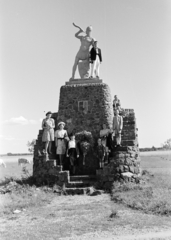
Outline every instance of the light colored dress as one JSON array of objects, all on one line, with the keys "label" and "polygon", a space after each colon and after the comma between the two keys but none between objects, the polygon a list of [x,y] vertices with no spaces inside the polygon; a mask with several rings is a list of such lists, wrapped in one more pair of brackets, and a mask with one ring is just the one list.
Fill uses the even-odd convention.
[{"label": "light colored dress", "polygon": [[52,118],[48,119],[43,119],[42,124],[42,128],[44,129],[42,137],[42,141],[45,142],[50,141],[54,141],[54,128],[55,126],[54,119]]},{"label": "light colored dress", "polygon": [[57,145],[56,154],[61,154],[59,155],[64,154],[66,153],[66,143],[65,138],[68,137],[67,131],[63,129],[61,130],[56,130],[55,133],[55,138],[57,138]]}]

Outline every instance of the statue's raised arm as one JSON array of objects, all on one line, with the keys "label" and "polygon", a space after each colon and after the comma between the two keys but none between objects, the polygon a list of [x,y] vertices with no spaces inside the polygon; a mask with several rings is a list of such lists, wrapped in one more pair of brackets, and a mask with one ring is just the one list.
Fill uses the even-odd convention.
[{"label": "statue's raised arm", "polygon": [[73,22],[73,26],[79,29],[79,30],[80,31],[76,32],[75,37],[81,40],[82,38],[83,37],[78,35],[81,33],[85,33],[82,28],[77,25],[74,23]]},{"label": "statue's raised arm", "polygon": [[73,22],[73,26],[77,28],[80,28],[78,29],[82,32],[84,32],[83,29],[74,23]]},{"label": "statue's raised arm", "polygon": [[[79,50],[75,58],[75,60],[72,72],[72,79],[74,79],[77,66],[80,60],[83,61],[89,61],[89,50],[91,45],[93,44],[94,40],[91,36],[92,30],[92,26],[88,26],[86,29],[86,31],[83,31],[83,29],[74,23],[73,22],[73,26],[79,29],[79,30],[75,35],[76,38],[80,39],[81,43],[80,49]],[[79,36],[80,33],[84,33],[87,35],[83,36]]]}]

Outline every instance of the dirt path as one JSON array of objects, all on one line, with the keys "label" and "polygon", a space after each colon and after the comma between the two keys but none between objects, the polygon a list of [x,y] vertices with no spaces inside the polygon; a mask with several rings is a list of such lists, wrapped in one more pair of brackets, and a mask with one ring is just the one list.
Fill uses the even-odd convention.
[{"label": "dirt path", "polygon": [[[50,240],[52,239],[59,240],[57,239],[66,240],[87,240],[96,239],[100,240],[104,239],[108,240],[116,239],[120,240],[149,239],[149,240],[156,239],[171,239],[171,217],[164,217],[149,215],[136,211],[134,211],[120,205],[115,204],[110,200],[110,196],[106,194],[101,195],[92,197],[90,196],[65,196],[57,197],[46,205],[38,208],[31,208],[18,214],[5,215],[0,220],[0,240],[7,240],[11,239],[15,240],[32,239],[36,240],[40,239],[42,240],[46,239]],[[109,217],[116,211],[117,213],[117,217]]]}]

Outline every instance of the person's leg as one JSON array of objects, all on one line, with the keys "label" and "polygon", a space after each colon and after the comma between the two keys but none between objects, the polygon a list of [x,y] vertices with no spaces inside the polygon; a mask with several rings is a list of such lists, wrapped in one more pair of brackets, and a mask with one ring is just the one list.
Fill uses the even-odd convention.
[{"label": "person's leg", "polygon": [[72,79],[76,78],[75,77],[75,74],[78,63],[79,63],[79,60],[76,56],[75,60],[72,71]]},{"label": "person's leg", "polygon": [[100,67],[100,63],[99,58],[97,58],[96,65],[96,75],[99,79]]},{"label": "person's leg", "polygon": [[46,141],[45,144],[45,153],[47,153],[48,148],[49,144],[49,141]]},{"label": "person's leg", "polygon": [[62,162],[63,158],[63,155],[61,154],[59,154],[59,157],[60,165],[63,165],[63,160]]},{"label": "person's leg", "polygon": [[118,144],[121,145],[121,133],[119,133],[118,136]]},{"label": "person's leg", "polygon": [[49,145],[48,150],[49,148],[49,154],[52,154],[51,149],[52,143],[53,142],[49,141]]},{"label": "person's leg", "polygon": [[95,78],[94,77],[94,73],[96,65],[96,60],[92,62],[94,63],[91,64],[91,77]]},{"label": "person's leg", "polygon": [[109,148],[107,146],[106,149],[106,156],[105,163],[108,163],[109,152]]},{"label": "person's leg", "polygon": [[121,144],[121,135],[118,131],[116,135],[117,146],[120,146]]}]

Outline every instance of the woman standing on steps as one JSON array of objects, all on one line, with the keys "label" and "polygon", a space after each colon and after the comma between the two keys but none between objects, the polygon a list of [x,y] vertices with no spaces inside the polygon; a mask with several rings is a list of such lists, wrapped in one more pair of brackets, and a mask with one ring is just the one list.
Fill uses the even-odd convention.
[{"label": "woman standing on steps", "polygon": [[56,154],[59,155],[60,165],[63,165],[63,159],[66,152],[66,139],[67,141],[69,140],[67,132],[64,128],[65,127],[65,123],[63,122],[59,122],[58,124],[59,130],[56,130],[55,133],[55,140],[56,150]]},{"label": "woman standing on steps", "polygon": [[51,142],[54,141],[54,131],[55,125],[54,120],[55,119],[51,118],[52,113],[50,111],[46,113],[46,117],[47,118],[43,119],[42,123],[42,127],[44,131],[43,132],[42,141],[45,142],[45,153],[47,156],[48,152],[48,146],[49,148],[49,152],[51,155]]}]

